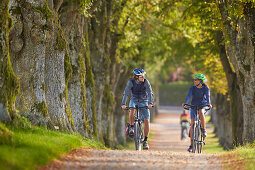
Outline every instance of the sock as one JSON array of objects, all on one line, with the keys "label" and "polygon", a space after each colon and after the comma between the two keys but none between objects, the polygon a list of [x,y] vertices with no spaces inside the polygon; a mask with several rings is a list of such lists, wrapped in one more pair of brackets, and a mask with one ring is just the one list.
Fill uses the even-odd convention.
[{"label": "sock", "polygon": [[145,135],[144,141],[147,141],[148,136],[147,138]]}]

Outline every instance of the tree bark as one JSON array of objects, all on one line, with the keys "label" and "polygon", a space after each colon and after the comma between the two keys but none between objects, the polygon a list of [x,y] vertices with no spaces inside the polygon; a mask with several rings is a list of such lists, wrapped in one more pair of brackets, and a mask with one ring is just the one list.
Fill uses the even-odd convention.
[{"label": "tree bark", "polygon": [[0,2],[0,18],[1,16],[0,23],[0,90],[0,121],[7,122],[11,122],[17,115],[16,111],[15,104],[16,97],[19,91],[19,80],[13,71],[9,53],[9,34],[10,28],[12,25],[8,7],[9,3],[9,0],[4,0]]},{"label": "tree bark", "polygon": [[[243,120],[243,109],[240,89],[238,85],[236,73],[234,73],[230,65],[226,51],[223,34],[220,30],[217,33],[217,43],[219,54],[228,83],[228,94],[230,98],[230,115],[230,120],[232,120],[232,125],[228,128],[232,128],[233,144],[236,146],[243,143],[242,142]],[[232,143],[229,147],[230,148],[232,147]]]},{"label": "tree bark", "polygon": [[254,112],[255,108],[255,91],[254,87],[255,81],[255,65],[254,44],[255,46],[254,39],[254,30],[255,24],[254,19],[255,15],[255,11],[252,7],[251,3],[244,4],[244,18],[237,19],[238,27],[238,31],[234,29],[231,25],[231,20],[228,15],[228,11],[226,10],[227,2],[221,1],[220,0],[219,7],[224,25],[224,29],[223,31],[225,39],[229,37],[230,43],[227,47],[227,50],[232,64],[233,64],[235,71],[237,75],[237,81],[240,88],[243,107],[243,124],[242,143],[250,142],[255,139],[255,116]]}]

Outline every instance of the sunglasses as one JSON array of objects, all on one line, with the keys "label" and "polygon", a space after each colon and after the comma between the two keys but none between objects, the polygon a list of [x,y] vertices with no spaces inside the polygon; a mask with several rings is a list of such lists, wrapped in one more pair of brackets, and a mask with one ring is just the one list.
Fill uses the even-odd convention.
[{"label": "sunglasses", "polygon": [[139,76],[139,78],[144,78],[144,76]]},{"label": "sunglasses", "polygon": [[197,79],[194,79],[194,81],[198,81],[200,79],[195,78]]}]

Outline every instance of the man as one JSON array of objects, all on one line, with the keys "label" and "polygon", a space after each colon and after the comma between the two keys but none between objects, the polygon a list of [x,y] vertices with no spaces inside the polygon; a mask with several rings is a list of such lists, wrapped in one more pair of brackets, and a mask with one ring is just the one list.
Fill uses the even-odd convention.
[{"label": "man", "polygon": [[[144,77],[146,73],[143,69],[139,68],[136,68],[133,70],[134,78],[129,80],[127,84],[123,94],[122,105],[122,109],[126,109],[126,102],[128,97],[131,91],[131,97],[129,105],[129,107],[135,107],[135,105],[137,105],[141,107],[146,106],[148,106],[148,108],[152,108],[153,102],[153,94],[151,86],[148,80],[144,78]],[[149,149],[148,140],[147,142],[150,129],[150,124],[149,122],[150,118],[150,114],[149,109],[141,109],[140,111],[141,115],[141,119],[144,120],[144,132],[145,136],[143,144],[143,149]],[[134,134],[134,117],[135,109],[130,109],[129,115],[129,119],[131,127],[129,129],[129,134],[132,135]]]}]

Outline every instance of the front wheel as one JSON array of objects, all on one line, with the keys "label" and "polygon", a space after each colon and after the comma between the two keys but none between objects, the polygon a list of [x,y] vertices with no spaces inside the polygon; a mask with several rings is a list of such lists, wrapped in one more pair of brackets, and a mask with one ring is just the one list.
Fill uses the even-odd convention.
[{"label": "front wheel", "polygon": [[140,130],[138,122],[134,122],[134,136],[135,146],[136,150],[141,151],[141,143],[140,136],[141,138]]},{"label": "front wheel", "polygon": [[195,153],[197,145],[196,136],[197,133],[196,130],[197,132],[196,128],[197,130],[196,125],[195,123],[193,126],[192,140],[192,152]]},{"label": "front wheel", "polygon": [[200,141],[198,143],[198,153],[202,153],[202,150],[204,142],[204,137],[202,135],[202,130],[203,129],[199,128],[200,132],[199,139],[200,137]]}]

